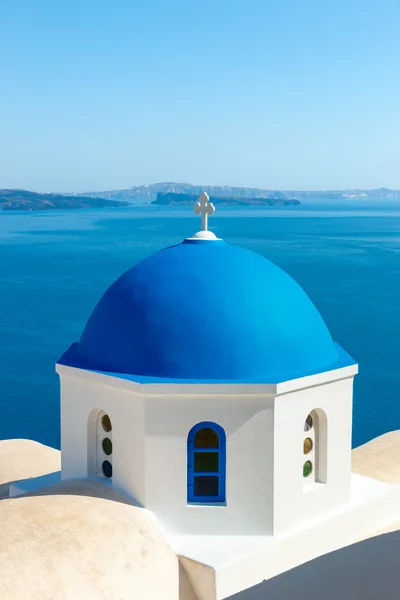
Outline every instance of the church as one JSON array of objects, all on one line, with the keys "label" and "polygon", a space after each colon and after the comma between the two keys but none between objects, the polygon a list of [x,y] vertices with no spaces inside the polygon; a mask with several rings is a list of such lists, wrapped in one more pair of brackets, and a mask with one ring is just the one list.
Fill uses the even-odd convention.
[{"label": "church", "polygon": [[[110,286],[93,310],[79,340],[71,345],[55,365],[60,380],[61,452],[24,440],[0,442],[0,457],[11,469],[0,483],[0,514],[10,537],[7,555],[26,537],[33,552],[19,551],[25,556],[23,586],[29,587],[45,563],[42,579],[39,598],[134,598],[140,600],[215,600],[266,597],[246,594],[297,569],[385,531],[395,530],[400,519],[400,480],[374,476],[373,459],[386,465],[400,448],[400,439],[358,459],[352,448],[353,381],[359,365],[331,336],[322,316],[302,288],[287,274],[263,256],[220,240],[207,227],[215,208],[204,192],[194,208],[202,223],[200,231],[134,265]],[[0,553],[0,569],[13,573],[13,564]],[[18,511],[18,537],[11,528]],[[5,598],[24,598],[22,589]],[[33,556],[46,553],[41,562]]]}]

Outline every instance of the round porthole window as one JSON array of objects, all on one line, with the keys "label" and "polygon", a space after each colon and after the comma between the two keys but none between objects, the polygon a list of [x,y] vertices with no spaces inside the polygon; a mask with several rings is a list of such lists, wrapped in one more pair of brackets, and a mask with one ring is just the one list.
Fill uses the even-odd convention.
[{"label": "round porthole window", "polygon": [[306,461],[303,466],[303,476],[305,477],[309,477],[311,474],[313,469],[311,461]]},{"label": "round porthole window", "polygon": [[112,476],[112,464],[108,461],[107,460],[102,463],[102,471],[105,477],[107,478],[111,478]]},{"label": "round porthole window", "polygon": [[102,419],[101,420],[102,428],[103,428],[105,432],[110,432],[112,429],[112,427],[110,419],[108,415],[103,415]]},{"label": "round porthole window", "polygon": [[308,416],[305,422],[304,427],[304,431],[306,432],[313,428],[313,419],[311,415],[308,415]]},{"label": "round porthole window", "polygon": [[107,437],[103,439],[102,446],[103,452],[108,456],[112,454],[112,441],[110,440],[111,439]]},{"label": "round porthole window", "polygon": [[304,454],[308,454],[312,450],[313,446],[313,442],[311,438],[310,439],[309,437],[304,440],[303,448],[304,450]]}]

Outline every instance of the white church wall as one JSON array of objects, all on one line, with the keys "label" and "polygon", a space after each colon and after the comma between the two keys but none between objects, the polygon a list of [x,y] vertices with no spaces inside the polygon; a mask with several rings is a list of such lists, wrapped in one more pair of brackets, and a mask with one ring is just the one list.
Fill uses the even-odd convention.
[{"label": "white church wall", "polygon": [[87,410],[85,398],[83,394],[83,387],[76,378],[60,373],[60,401],[61,435],[61,466],[62,478],[83,477],[87,477],[87,421],[91,409]]},{"label": "white church wall", "polygon": [[140,503],[144,502],[144,416],[143,401],[140,395],[114,385],[115,378],[104,376],[97,380],[88,378],[84,371],[57,366],[61,382],[61,430],[62,478],[66,479],[75,477],[84,478],[91,476],[98,476],[98,460],[96,456],[96,419],[101,410],[110,417],[112,428],[112,457],[104,455],[104,459],[110,459],[113,468],[112,483],[133,497]]},{"label": "white church wall", "polygon": [[[207,389],[202,386],[142,386],[126,380],[65,367],[58,365],[61,380],[62,454],[62,478],[94,476],[96,470],[96,418],[100,410],[108,413],[112,423],[112,483],[125,491],[159,518],[167,530],[174,533],[266,535],[281,532],[348,502],[350,491],[352,400],[353,373],[345,370],[277,386],[275,393],[267,385],[265,392],[258,388],[241,386],[241,390]],[[191,428],[200,422],[214,422],[225,430],[226,438],[226,502],[218,505],[188,503],[187,440]],[[311,459],[313,470],[311,477],[303,478],[303,463]],[[304,432],[304,423],[310,412],[314,417],[314,428],[309,432]],[[306,437],[312,438],[313,448],[309,455],[304,455],[303,446]]]},{"label": "white church wall", "polygon": [[[353,391],[353,377],[350,377],[277,396],[275,400],[274,479],[274,534],[283,531],[317,515],[346,504],[350,497],[351,465],[352,399]],[[308,478],[303,476],[303,466],[309,459],[314,470]],[[304,441],[308,436],[313,442],[313,450],[308,454],[304,454]],[[304,425],[309,413],[313,416],[314,423],[311,431],[304,431]]]},{"label": "white church wall", "polygon": [[[146,459],[146,507],[154,512],[169,531],[196,534],[253,534],[270,533],[272,524],[273,458],[273,422],[272,399],[260,395],[236,396],[210,395],[203,396],[153,395],[145,397]],[[193,426],[204,421],[214,422],[224,428],[226,435],[226,506],[217,506],[187,504],[187,436]]]}]

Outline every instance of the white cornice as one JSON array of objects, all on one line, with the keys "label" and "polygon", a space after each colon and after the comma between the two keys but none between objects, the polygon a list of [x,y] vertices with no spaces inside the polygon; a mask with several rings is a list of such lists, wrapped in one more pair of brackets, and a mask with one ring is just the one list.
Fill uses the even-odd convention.
[{"label": "white cornice", "polygon": [[255,396],[259,395],[268,396],[278,396],[302,389],[313,387],[339,380],[354,377],[358,371],[358,365],[353,365],[330,371],[297,379],[287,381],[276,384],[262,384],[240,383],[236,384],[228,383],[215,384],[169,383],[141,383],[119,377],[57,364],[56,371],[60,376],[76,378],[115,388],[122,389],[141,395],[163,396],[167,395],[208,396],[222,395]]}]

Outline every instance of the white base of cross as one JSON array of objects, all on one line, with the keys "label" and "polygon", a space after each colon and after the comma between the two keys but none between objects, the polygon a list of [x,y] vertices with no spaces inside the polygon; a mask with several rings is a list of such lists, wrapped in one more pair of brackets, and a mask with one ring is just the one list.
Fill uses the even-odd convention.
[{"label": "white base of cross", "polygon": [[195,240],[205,240],[212,241],[219,240],[222,238],[217,238],[214,233],[208,230],[204,231],[205,230],[201,230],[193,235],[192,237],[186,239]]}]

